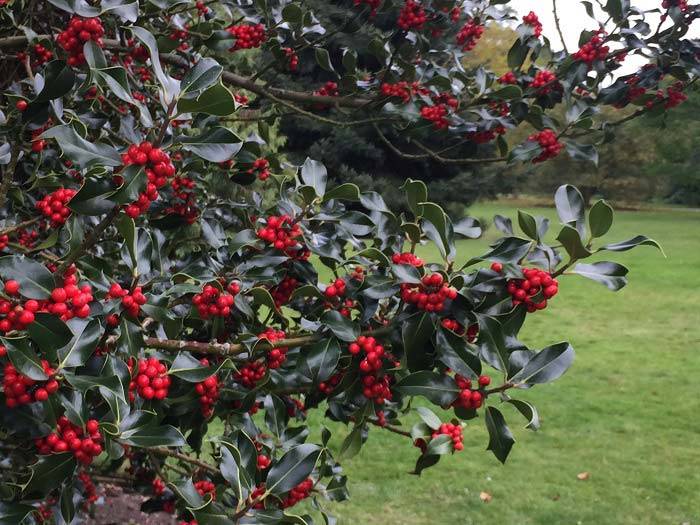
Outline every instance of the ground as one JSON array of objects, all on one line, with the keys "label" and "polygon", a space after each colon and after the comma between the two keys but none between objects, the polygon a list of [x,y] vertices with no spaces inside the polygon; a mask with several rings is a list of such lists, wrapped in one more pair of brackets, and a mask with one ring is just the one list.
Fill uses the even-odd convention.
[{"label": "ground", "polygon": [[[524,420],[509,407],[502,409],[518,441],[504,466],[485,450],[488,438],[481,420],[471,421],[465,431],[465,450],[440,462],[419,477],[409,475],[418,451],[404,438],[375,428],[359,455],[345,463],[352,500],[330,506],[340,525],[399,524],[403,525],[508,523],[527,524],[627,524],[700,524],[700,449],[697,445],[700,428],[697,374],[700,370],[700,213],[679,211],[657,212],[619,212],[609,238],[611,242],[643,233],[661,242],[668,258],[648,246],[622,254],[607,255],[630,267],[630,285],[617,294],[578,276],[562,277],[559,292],[550,307],[529,317],[521,339],[533,348],[568,339],[577,351],[574,367],[555,383],[520,392],[517,396],[538,406],[543,427],[536,433],[523,429]],[[499,234],[492,227],[483,240],[460,242],[459,253],[462,260],[481,253]],[[516,220],[516,209],[512,205],[496,203],[476,206],[470,213],[485,218],[499,212]],[[347,428],[324,421],[335,433],[332,446],[337,448]],[[555,217],[553,210],[530,208],[530,213]],[[312,426],[320,427],[321,419],[314,415]],[[437,254],[424,249],[422,254],[436,258]]]}]

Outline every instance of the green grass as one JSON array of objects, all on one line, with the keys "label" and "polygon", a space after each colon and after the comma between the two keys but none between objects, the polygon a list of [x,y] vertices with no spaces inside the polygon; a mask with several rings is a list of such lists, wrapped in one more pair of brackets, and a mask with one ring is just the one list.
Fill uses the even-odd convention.
[{"label": "green grass", "polygon": [[[536,433],[523,429],[524,420],[509,407],[502,408],[517,441],[504,467],[485,449],[488,439],[481,420],[471,421],[465,431],[465,451],[446,458],[419,478],[409,474],[418,452],[407,439],[374,428],[360,454],[345,463],[352,500],[331,506],[341,525],[401,524],[406,525],[455,523],[464,524],[700,524],[700,389],[697,375],[700,362],[700,213],[680,212],[620,212],[608,237],[611,243],[643,232],[662,243],[668,259],[649,246],[607,257],[630,267],[630,284],[615,294],[598,284],[574,275],[560,279],[560,293],[546,310],[528,317],[521,339],[532,348],[567,339],[578,352],[573,367],[555,383],[516,393],[519,398],[532,402],[539,410],[543,427]],[[480,254],[499,233],[492,228],[482,240],[459,243],[460,260]],[[497,202],[472,208],[471,214],[487,218],[498,212],[515,219],[515,208]],[[346,431],[344,427],[333,425],[336,447]],[[493,495],[491,503],[483,503],[478,496],[482,490]],[[532,209],[528,211],[556,218],[551,209]],[[578,481],[577,473],[590,472],[589,480]],[[428,248],[422,254],[436,258]]]}]

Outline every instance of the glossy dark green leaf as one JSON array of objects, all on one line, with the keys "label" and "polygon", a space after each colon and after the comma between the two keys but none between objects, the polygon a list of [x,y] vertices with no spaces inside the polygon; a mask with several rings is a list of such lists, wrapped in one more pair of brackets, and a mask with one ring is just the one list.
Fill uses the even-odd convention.
[{"label": "glossy dark green leaf", "polygon": [[505,237],[487,253],[478,257],[472,258],[465,266],[471,265],[481,261],[489,261],[505,263],[518,263],[530,250],[532,246],[532,241],[515,237]]},{"label": "glossy dark green leaf", "polygon": [[408,205],[416,218],[420,217],[422,214],[422,208],[421,203],[426,202],[428,198],[428,190],[426,185],[423,181],[408,179],[401,187],[405,192]]},{"label": "glossy dark green leaf", "polygon": [[502,324],[495,318],[487,315],[477,314],[479,326],[479,333],[477,342],[482,359],[496,369],[505,373],[508,369],[509,352],[505,343]]},{"label": "glossy dark green leaf", "polygon": [[603,237],[609,230],[613,223],[614,213],[612,208],[605,200],[599,200],[594,203],[589,212],[589,226],[592,238]]},{"label": "glossy dark green leaf", "polygon": [[335,72],[335,71],[331,62],[329,54],[327,50],[323,48],[318,47],[314,49],[316,62],[324,70],[330,72]]},{"label": "glossy dark green leaf", "polygon": [[357,201],[360,199],[360,191],[357,185],[350,183],[345,183],[338,186],[336,186],[326,191],[323,197],[324,202],[334,199]]},{"label": "glossy dark green leaf", "polygon": [[3,281],[14,280],[18,281],[20,284],[19,294],[25,298],[44,300],[49,298],[51,293],[55,286],[54,276],[43,264],[20,255],[12,255],[8,256],[0,257],[0,277]]},{"label": "glossy dark green leaf", "polygon": [[24,520],[32,513],[36,512],[36,508],[32,506],[19,503],[0,501],[0,525],[17,525],[25,522]]},{"label": "glossy dark green leaf", "polygon": [[568,342],[562,342],[547,347],[535,354],[515,376],[510,379],[511,382],[518,385],[527,385],[550,382],[557,379],[566,372],[573,362],[575,354],[573,347]]},{"label": "glossy dark green leaf", "polygon": [[167,105],[179,95],[179,83],[174,79],[166,74],[163,69],[161,64],[157,42],[154,36],[146,29],[136,26],[130,26],[129,29],[136,38],[148,49],[153,70],[160,85],[163,90],[164,97],[164,101]]},{"label": "glossy dark green leaf", "polygon": [[484,412],[486,425],[489,435],[489,442],[487,450],[491,450],[496,457],[501,463],[505,463],[511,449],[515,441],[511,432],[507,425],[501,412],[493,406],[487,406]]},{"label": "glossy dark green leaf", "polygon": [[40,136],[45,139],[55,139],[65,156],[80,167],[84,169],[94,165],[101,166],[111,166],[116,167],[122,165],[122,161],[118,151],[113,147],[109,145],[100,143],[90,142],[81,137],[70,125],[61,125],[50,128]]},{"label": "glossy dark green leaf", "polygon": [[174,142],[182,145],[183,149],[191,152],[202,158],[211,162],[223,162],[229,160],[239,152],[243,146],[243,140],[230,130],[222,127],[212,127],[202,134],[196,137],[191,137],[183,135],[175,138]]},{"label": "glossy dark green leaf", "polygon": [[117,204],[128,204],[136,201],[145,189],[148,181],[145,171],[142,167],[135,165],[130,165],[123,170],[120,174],[124,180],[123,184],[109,197],[109,200]]},{"label": "glossy dark green leaf", "polygon": [[579,233],[574,227],[568,225],[564,225],[557,238],[565,249],[572,261],[589,257],[592,253],[583,243]]},{"label": "glossy dark green leaf", "polygon": [[223,68],[216,60],[206,57],[200,59],[196,64],[185,73],[180,83],[181,96],[189,96],[200,93],[210,87],[217,82],[223,72]]},{"label": "glossy dark green leaf", "polygon": [[287,409],[285,403],[278,396],[270,394],[266,396],[264,400],[265,420],[266,425],[274,435],[278,437],[283,435],[287,426],[288,420]]},{"label": "glossy dark green leaf", "polygon": [[323,449],[313,444],[302,444],[291,449],[287,452],[270,468],[266,482],[266,488],[273,495],[278,496],[288,492],[311,474]]},{"label": "glossy dark green leaf", "polygon": [[55,349],[63,347],[69,343],[73,337],[73,334],[69,327],[58,317],[47,313],[37,312],[35,315],[35,321],[28,326],[28,332],[32,340],[45,352],[55,351]]},{"label": "glossy dark green leaf", "polygon": [[191,353],[187,352],[179,352],[169,369],[168,374],[178,377],[188,382],[197,383],[203,381],[212,375],[216,371],[211,367],[203,365],[197,358],[193,357]]},{"label": "glossy dark green leaf", "polygon": [[470,217],[464,217],[453,225],[454,231],[457,234],[470,239],[476,239],[482,236],[483,230],[480,223],[477,219]]},{"label": "glossy dark green leaf", "polygon": [[227,442],[223,442],[220,448],[221,458],[219,465],[220,470],[223,477],[230,485],[234,491],[238,500],[243,498],[244,489],[247,492],[251,488],[249,478],[239,466],[241,462],[240,453],[235,446]]},{"label": "glossy dark green leaf", "polygon": [[360,332],[359,327],[348,318],[344,316],[335,310],[330,310],[321,315],[321,323],[330,329],[336,337],[342,341],[351,342],[356,340]]},{"label": "glossy dark green leaf", "polygon": [[535,431],[539,429],[540,427],[539,415],[535,407],[529,403],[518,399],[510,399],[506,401],[514,406],[523,416],[528,422],[525,428]]},{"label": "glossy dark green leaf", "polygon": [[403,378],[395,385],[394,389],[402,394],[410,396],[422,396],[439,406],[448,406],[455,400],[460,391],[453,379],[450,376],[432,371],[424,370],[409,375]]},{"label": "glossy dark green leaf", "polygon": [[73,453],[63,453],[61,454],[52,454],[45,456],[41,456],[37,462],[31,466],[31,472],[30,479],[22,485],[23,493],[28,494],[43,494],[62,484],[65,479],[72,478],[77,464]]},{"label": "glossy dark green leaf", "polygon": [[[437,204],[429,202],[425,202],[420,204],[423,219],[433,225],[439,237],[431,239],[438,247],[443,257],[446,257],[451,251],[450,246],[452,241],[449,232],[449,220],[443,209]],[[423,223],[424,231],[428,233]]]},{"label": "glossy dark green leaf", "polygon": [[82,215],[98,216],[106,213],[113,209],[114,203],[108,199],[116,190],[113,184],[107,176],[99,179],[91,178],[86,178],[78,193],[73,197],[69,203],[69,207],[74,211]]},{"label": "glossy dark green leaf", "polygon": [[432,361],[432,346],[430,342],[435,331],[435,325],[430,313],[421,311],[413,315],[402,323],[401,331],[407,367],[411,371],[423,370],[429,367]]},{"label": "glossy dark green leaf", "polygon": [[528,213],[518,209],[518,219],[519,225],[521,229],[525,235],[532,239],[537,240],[539,239],[537,224],[535,217]]},{"label": "glossy dark green leaf", "polygon": [[79,319],[74,319],[68,322],[71,330],[75,335],[68,344],[58,349],[57,352],[59,361],[58,368],[69,368],[83,365],[94,352],[103,330],[102,329],[99,319],[93,319],[90,321]]},{"label": "glossy dark green leaf", "polygon": [[579,190],[575,187],[567,184],[559,187],[555,194],[555,203],[558,215],[562,223],[572,226],[579,232],[581,239],[585,237],[586,230],[585,219],[585,202]]},{"label": "glossy dark green leaf", "polygon": [[301,182],[305,185],[309,186],[314,189],[316,196],[323,197],[326,189],[328,176],[326,168],[323,164],[317,161],[307,158],[301,168],[300,173]]},{"label": "glossy dark green leaf", "polygon": [[577,274],[602,284],[612,291],[616,291],[624,287],[627,283],[627,277],[628,269],[624,266],[617,263],[605,261],[601,261],[590,264],[579,263],[569,272]]},{"label": "glossy dark green leaf", "polygon": [[441,425],[441,421],[439,417],[432,411],[426,407],[417,407],[416,410],[418,414],[425,424],[433,430],[437,430]]},{"label": "glossy dark green leaf", "polygon": [[123,431],[120,436],[120,441],[126,444],[143,448],[167,446],[172,447],[184,446],[186,442],[184,437],[178,429],[170,425],[157,426],[146,425],[148,426],[139,427]]},{"label": "glossy dark green leaf", "polygon": [[28,343],[28,338],[22,337],[20,338],[0,338],[0,342],[6,348],[8,355],[10,361],[16,369],[24,375],[38,381],[47,379],[40,359]]},{"label": "glossy dark green leaf", "polygon": [[652,246],[658,248],[663,254],[663,251],[659,243],[652,239],[643,235],[639,235],[629,239],[615,243],[607,244],[599,248],[597,251],[601,251],[603,250],[619,252],[630,250],[638,246]]},{"label": "glossy dark green leaf", "polygon": [[302,349],[301,353],[300,372],[307,378],[312,380],[314,384],[325,381],[331,377],[335,371],[341,354],[341,350],[340,345],[335,337],[329,337],[321,340],[306,348]]},{"label": "glossy dark green leaf", "polygon": [[201,113],[219,116],[227,116],[235,112],[236,108],[236,103],[230,90],[224,86],[220,81],[206,90],[194,99],[181,99],[178,103],[178,109],[179,113]]},{"label": "glossy dark green leaf", "polygon": [[31,103],[42,103],[62,97],[71,91],[76,79],[75,72],[62,60],[54,60],[46,65],[43,70],[44,81],[44,85],[41,91]]},{"label": "glossy dark green leaf", "polygon": [[339,455],[340,459],[347,460],[357,455],[360,451],[363,444],[362,433],[363,430],[361,425],[355,425],[351,431],[346,436],[341,444]]}]

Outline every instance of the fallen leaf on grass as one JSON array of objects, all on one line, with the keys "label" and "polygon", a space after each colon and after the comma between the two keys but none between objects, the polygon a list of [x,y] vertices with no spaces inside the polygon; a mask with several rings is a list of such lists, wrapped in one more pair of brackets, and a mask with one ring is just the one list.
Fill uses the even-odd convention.
[{"label": "fallen leaf on grass", "polygon": [[589,479],[590,475],[590,473],[586,471],[585,471],[578,474],[577,475],[577,479],[581,481],[584,481]]},{"label": "fallen leaf on grass", "polygon": [[491,494],[487,492],[483,491],[482,491],[479,496],[482,501],[486,503],[489,503],[492,499],[493,498]]}]

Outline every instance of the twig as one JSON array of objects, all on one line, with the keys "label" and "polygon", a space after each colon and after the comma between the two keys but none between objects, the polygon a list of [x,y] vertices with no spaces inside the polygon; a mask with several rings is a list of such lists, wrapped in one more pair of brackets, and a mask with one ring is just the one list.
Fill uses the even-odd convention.
[{"label": "twig", "polygon": [[34,218],[20,223],[0,230],[0,235],[7,235],[16,231],[27,227],[39,221],[43,218],[40,216]]},{"label": "twig", "polygon": [[148,448],[148,451],[154,454],[167,457],[172,457],[179,460],[196,466],[211,473],[217,474],[219,473],[219,469],[207,463],[183,453],[163,447],[156,447],[154,448]]},{"label": "twig", "polygon": [[3,171],[2,181],[0,184],[0,208],[2,208],[6,201],[7,194],[12,183],[13,177],[19,160],[20,148],[18,141],[13,147],[11,152],[12,160]]},{"label": "twig", "polygon": [[558,15],[557,4],[556,5],[557,0],[552,0],[552,10],[554,18],[556,28],[560,38],[564,50],[568,55],[568,49],[566,45],[560,23],[560,20]]}]

